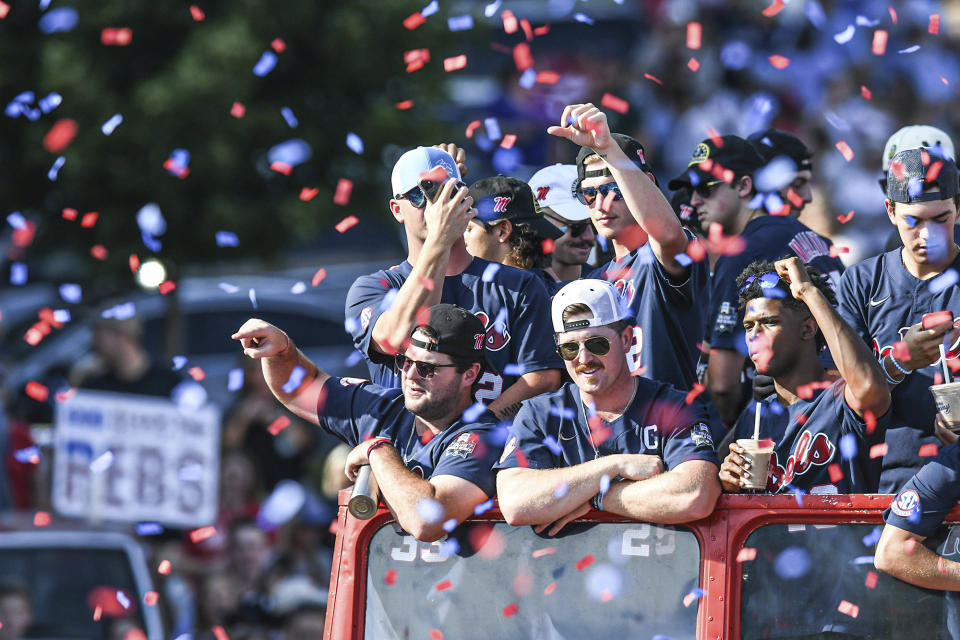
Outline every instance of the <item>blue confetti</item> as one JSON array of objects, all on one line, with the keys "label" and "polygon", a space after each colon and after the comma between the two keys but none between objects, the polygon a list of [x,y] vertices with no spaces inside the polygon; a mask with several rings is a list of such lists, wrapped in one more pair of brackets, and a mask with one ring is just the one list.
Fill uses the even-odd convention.
[{"label": "blue confetti", "polygon": [[804,4],[804,12],[808,20],[818,29],[822,29],[825,24],[827,19],[824,10],[817,0],[807,0]]},{"label": "blue confetti", "polygon": [[110,118],[102,125],[101,130],[103,134],[108,136],[112,134],[117,127],[123,122],[123,115],[119,114],[115,114]]},{"label": "blue confetti", "polygon": [[422,17],[426,18],[434,14],[438,11],[439,7],[437,0],[432,0],[425,8],[420,11]]},{"label": "blue confetti", "polygon": [[161,524],[156,522],[141,522],[136,524],[136,533],[141,536],[152,536],[161,534],[164,530]]},{"label": "blue confetti", "polygon": [[60,297],[66,302],[76,304],[82,302],[82,289],[79,284],[71,283],[65,283],[60,285],[59,292]]},{"label": "blue confetti", "polygon": [[600,478],[599,488],[600,494],[605,494],[609,491],[610,485],[611,480],[609,475],[605,474]]},{"label": "blue confetti", "polygon": [[597,234],[596,239],[602,251],[606,251],[608,243],[606,238],[603,235]]},{"label": "blue confetti", "polygon": [[510,363],[505,365],[503,371],[503,375],[512,376],[521,376],[527,371],[523,365],[514,363]]},{"label": "blue confetti", "polygon": [[548,434],[543,440],[543,444],[549,448],[553,454],[558,456],[562,455],[562,448],[554,437]]},{"label": "blue confetti", "polygon": [[455,518],[451,518],[443,523],[442,527],[445,531],[449,533],[453,531],[457,527],[458,523]]},{"label": "blue confetti", "polygon": [[346,146],[355,153],[359,155],[364,152],[364,144],[361,138],[356,134],[352,132],[349,132],[346,137]]},{"label": "blue confetti", "polygon": [[474,511],[474,515],[478,516],[484,513],[492,508],[494,500],[490,499],[475,506]]},{"label": "blue confetti", "polygon": [[23,105],[28,105],[35,101],[35,93],[32,91],[24,91],[19,94],[13,98],[11,104],[15,103],[19,103]]},{"label": "blue confetti", "polygon": [[568,492],[570,486],[566,483],[562,483],[557,486],[553,493],[553,495],[556,499],[560,499],[564,497]]},{"label": "blue confetti", "polygon": [[53,317],[55,322],[62,323],[68,323],[71,319],[71,315],[69,310],[63,309],[58,309],[53,311]]},{"label": "blue confetti", "polygon": [[488,137],[492,140],[498,140],[502,138],[502,133],[497,119],[492,117],[484,119],[484,125]]},{"label": "blue confetti", "polygon": [[188,359],[185,356],[179,355],[172,357],[173,366],[173,370],[179,370],[183,368],[187,363]]},{"label": "blue confetti", "polygon": [[35,121],[39,120],[42,112],[38,109],[30,108],[24,108],[23,113],[29,121]]},{"label": "blue confetti", "polygon": [[862,538],[862,542],[865,547],[870,547],[876,544],[879,540],[881,536],[882,531],[881,527],[877,526],[868,534]]},{"label": "blue confetti", "polygon": [[43,15],[38,22],[38,27],[41,32],[48,35],[54,33],[71,31],[76,25],[78,21],[78,15],[77,10],[67,7],[52,10]]},{"label": "blue confetti", "polygon": [[955,269],[948,269],[938,276],[929,281],[928,288],[930,292],[936,294],[956,284],[960,281],[960,276]]},{"label": "blue confetti", "polygon": [[693,262],[692,258],[685,253],[681,253],[674,256],[674,260],[681,265],[685,267],[690,266]]},{"label": "blue confetti", "polygon": [[228,231],[218,231],[216,234],[216,243],[218,247],[236,247],[239,243],[237,235],[235,233]]},{"label": "blue confetti", "polygon": [[278,61],[276,54],[271,51],[265,51],[253,68],[253,74],[259,77],[263,77],[270,73],[275,67]]},{"label": "blue confetti", "polygon": [[912,45],[912,46],[902,49],[897,52],[900,54],[908,54],[913,53],[917,51],[921,48],[920,45]]},{"label": "blue confetti", "polygon": [[119,590],[116,593],[116,598],[118,602],[125,609],[129,609],[130,605],[130,599],[125,595],[123,591]]},{"label": "blue confetti", "polygon": [[559,406],[553,405],[549,410],[550,415],[558,417],[562,419],[573,420],[576,418],[576,412],[571,408],[567,408]]},{"label": "blue confetti", "polygon": [[12,262],[10,269],[10,281],[12,285],[19,286],[26,284],[28,277],[28,271],[27,267],[24,263],[16,262]]},{"label": "blue confetti", "polygon": [[440,544],[439,554],[445,557],[450,557],[458,553],[460,549],[460,546],[458,542],[455,538],[449,538]]},{"label": "blue confetti", "polygon": [[25,229],[27,225],[26,219],[19,211],[15,211],[8,214],[7,219],[8,224],[15,229]]},{"label": "blue confetti", "polygon": [[190,161],[191,155],[189,151],[185,149],[174,149],[171,154],[166,164],[167,172],[173,175],[178,176],[188,169]]},{"label": "blue confetti", "polygon": [[352,351],[345,360],[345,365],[349,367],[355,366],[361,362],[364,358],[363,352],[356,350]]},{"label": "blue confetti", "polygon": [[65,156],[60,156],[55,159],[53,164],[49,170],[47,176],[50,181],[55,181],[57,178],[60,170],[64,165],[66,161]]},{"label": "blue confetti", "polygon": [[290,394],[300,387],[306,375],[306,370],[301,366],[295,366],[291,372],[289,379],[283,384],[282,389],[285,393]]},{"label": "blue confetti", "polygon": [[136,218],[137,223],[142,232],[150,234],[152,236],[163,236],[166,230],[166,224],[165,219],[159,207],[156,203],[151,202],[146,204],[137,211]]},{"label": "blue confetti", "polygon": [[291,108],[284,106],[281,110],[281,114],[284,119],[289,127],[293,129],[298,128],[298,120],[293,112]]},{"label": "blue confetti", "polygon": [[774,401],[766,405],[770,410],[773,414],[778,416],[783,414],[784,408],[778,401]]},{"label": "blue confetti", "polygon": [[485,268],[481,278],[483,282],[488,283],[492,281],[499,270],[501,265],[499,263],[491,262]]},{"label": "blue confetti", "polygon": [[584,13],[578,12],[573,15],[574,19],[578,22],[590,25],[594,25],[594,20],[590,17]]},{"label": "blue confetti", "polygon": [[293,284],[290,290],[292,294],[297,295],[304,293],[307,289],[306,285],[303,281],[299,281]]},{"label": "blue confetti", "polygon": [[202,480],[204,473],[204,467],[200,464],[191,464],[180,468],[178,471],[178,479],[183,482],[196,482]]},{"label": "blue confetti", "polygon": [[52,1],[53,0],[40,0],[39,4],[39,8],[41,11],[45,11],[50,5]]},{"label": "blue confetti", "polygon": [[858,450],[857,441],[857,437],[851,433],[847,433],[840,439],[840,447],[842,459],[847,460],[853,459],[857,454]]},{"label": "blue confetti", "polygon": [[851,24],[846,27],[843,31],[834,35],[833,38],[838,44],[845,44],[850,41],[853,37],[856,31],[856,27]]},{"label": "blue confetti", "polygon": [[43,114],[49,113],[55,109],[61,104],[63,99],[61,95],[55,92],[52,92],[39,101],[38,105]]},{"label": "blue confetti", "polygon": [[536,85],[537,73],[533,68],[527,68],[521,75],[518,81],[519,86],[525,89],[530,90]]},{"label": "blue confetti", "polygon": [[792,487],[794,491],[793,495],[798,506],[801,507],[803,506],[803,497],[806,493],[803,489]]},{"label": "blue confetti", "polygon": [[469,407],[463,412],[462,417],[463,421],[467,423],[475,422],[487,409],[486,405],[479,401]]},{"label": "blue confetti", "polygon": [[473,29],[474,25],[474,21],[472,15],[467,14],[465,15],[448,17],[448,29],[453,32],[468,30]]},{"label": "blue confetti", "polygon": [[254,310],[258,308],[256,293],[254,288],[250,288],[248,292],[248,297]]},{"label": "blue confetti", "polygon": [[125,302],[106,309],[101,313],[101,317],[106,319],[113,318],[122,321],[134,317],[136,314],[136,309],[133,302]]},{"label": "blue confetti", "polygon": [[271,165],[276,162],[281,162],[294,167],[309,160],[312,156],[312,148],[307,142],[301,139],[292,139],[280,143],[271,148],[268,152],[268,161]]},{"label": "blue confetti", "polygon": [[862,15],[857,15],[855,21],[858,26],[870,27],[874,27],[878,25],[880,21],[877,19],[872,20]]},{"label": "blue confetti", "polygon": [[16,461],[25,464],[35,464],[39,462],[41,451],[38,446],[31,446],[14,452],[14,457]]},{"label": "blue confetti", "polygon": [[398,289],[391,288],[384,296],[381,302],[380,307],[381,311],[386,311],[390,309],[399,291]]},{"label": "blue confetti", "polygon": [[242,388],[244,381],[244,372],[242,368],[233,368],[228,373],[228,380],[227,385],[228,391],[233,392]]},{"label": "blue confetti", "polygon": [[787,548],[778,555],[774,562],[774,568],[778,576],[786,580],[792,580],[801,578],[809,573],[812,563],[809,554],[804,548],[797,546],[792,546]]},{"label": "blue confetti", "polygon": [[676,640],[672,637],[666,636],[657,634],[659,635],[654,635],[652,640]]},{"label": "blue confetti", "polygon": [[142,231],[141,235],[143,243],[148,249],[155,253],[161,251],[162,247],[162,242],[158,240],[146,231]]},{"label": "blue confetti", "polygon": [[488,18],[492,17],[497,11],[501,4],[501,0],[497,0],[488,4],[484,8],[484,16]]},{"label": "blue confetti", "polygon": [[234,285],[224,282],[218,284],[219,288],[228,294],[232,294],[237,292],[240,289]]}]

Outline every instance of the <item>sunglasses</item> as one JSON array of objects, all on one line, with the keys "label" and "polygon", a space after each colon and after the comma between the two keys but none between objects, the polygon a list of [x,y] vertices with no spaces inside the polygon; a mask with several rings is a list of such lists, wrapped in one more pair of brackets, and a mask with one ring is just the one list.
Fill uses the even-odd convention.
[{"label": "sunglasses", "polygon": [[426,197],[419,186],[415,186],[406,193],[395,195],[395,199],[399,200],[402,199],[407,199],[415,208],[424,208],[427,202]]},{"label": "sunglasses", "polygon": [[614,201],[621,200],[623,197],[616,183],[612,182],[596,187],[580,187],[576,193],[577,199],[583,204],[590,206],[596,201],[598,194],[605,199],[609,192],[615,193]]},{"label": "sunglasses", "polygon": [[[610,350],[611,343],[608,338],[601,336],[593,336],[585,340],[582,344],[590,353],[600,356],[606,355]],[[576,342],[566,342],[558,344],[557,349],[558,354],[566,361],[572,361],[577,357],[580,351],[580,343]]]},{"label": "sunglasses", "polygon": [[724,181],[719,180],[699,184],[691,190],[703,199],[707,199],[712,196],[720,185],[724,184]]},{"label": "sunglasses", "polygon": [[588,227],[592,228],[592,223],[589,221],[583,221],[574,223],[570,223],[565,220],[547,214],[543,214],[549,219],[559,225],[564,232],[570,231],[569,232],[572,238],[576,238],[582,235],[586,231]]},{"label": "sunglasses", "polygon": [[409,358],[402,354],[398,354],[395,358],[396,369],[401,372],[406,373],[411,365],[415,365],[418,375],[424,379],[431,379],[436,373],[438,368],[443,368],[456,367],[456,364],[443,364],[418,361]]},{"label": "sunglasses", "polygon": [[750,276],[745,279],[743,284],[740,288],[739,293],[742,294],[755,282],[759,281],[759,285],[762,290],[770,289],[776,287],[780,280],[778,274],[774,272],[769,272],[756,276]]}]

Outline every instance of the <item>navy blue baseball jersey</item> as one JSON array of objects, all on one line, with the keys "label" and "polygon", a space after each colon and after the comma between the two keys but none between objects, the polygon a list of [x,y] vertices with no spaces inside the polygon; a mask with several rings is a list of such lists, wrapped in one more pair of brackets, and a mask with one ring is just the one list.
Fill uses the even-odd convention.
[{"label": "navy blue baseball jersey", "polygon": [[746,225],[740,237],[745,241],[745,250],[735,255],[720,257],[715,266],[711,284],[710,303],[706,338],[712,348],[735,350],[747,354],[742,324],[743,314],[738,305],[739,293],[736,283],[738,277],[749,264],[756,261],[773,261],[794,256],[829,276],[835,288],[844,269],[842,262],[837,258],[830,257],[831,241],[822,237],[792,217],[767,215],[753,219]]},{"label": "navy blue baseball jersey", "polygon": [[[455,304],[477,315],[484,323],[486,330],[486,358],[490,368],[483,373],[475,392],[476,401],[491,402],[525,373],[545,369],[563,369],[563,363],[557,354],[550,321],[550,299],[540,279],[530,272],[475,258],[461,274],[445,278],[440,302]],[[367,358],[372,381],[383,387],[400,387],[400,380],[393,366],[394,358],[376,352],[371,345],[372,331],[381,314],[388,309],[396,293],[406,280],[414,267],[405,261],[397,267],[358,278],[351,287],[346,299],[346,325],[354,340],[355,345]]]},{"label": "navy blue baseball jersey", "polygon": [[[841,378],[826,388],[814,390],[811,399],[802,399],[787,407],[782,407],[775,394],[761,402],[760,438],[770,438],[776,443],[771,458],[767,489],[770,493],[789,493],[794,488],[816,493],[875,493],[878,473],[876,462],[869,458],[871,446],[882,443],[890,412],[877,418],[873,432],[868,434],[866,424],[847,404],[843,396],[845,383]],[[736,421],[734,439],[753,438],[756,403],[750,403]],[[830,468],[835,463],[834,473],[839,471],[842,477],[832,478]]]},{"label": "navy blue baseball jersey", "polygon": [[542,281],[551,299],[568,281],[560,281],[554,278],[546,269],[537,268],[532,270]]},{"label": "navy blue baseball jersey", "polygon": [[514,419],[508,439],[496,469],[525,467],[540,469],[573,466],[602,456],[623,453],[658,455],[669,470],[688,460],[704,460],[718,464],[706,411],[700,406],[691,407],[685,404],[685,395],[670,385],[637,377],[638,388],[634,399],[625,413],[609,424],[594,416],[591,420],[589,410],[582,402],[579,388],[572,381],[553,392],[538,396],[527,401]]},{"label": "navy blue baseball jersey", "polygon": [[[669,383],[680,389],[688,390],[698,381],[696,370],[700,355],[698,344],[702,339],[706,320],[709,274],[709,266],[706,260],[691,263],[687,279],[676,283],[658,261],[648,243],[617,260],[613,260],[590,274],[592,278],[604,279],[616,285],[622,299],[628,304],[635,318],[634,342],[628,356],[631,372],[639,370],[642,377]],[[689,240],[694,236],[686,230]]]},{"label": "navy blue baseball jersey", "polygon": [[[842,277],[838,293],[838,312],[873,349],[878,358],[885,356],[893,350],[893,345],[902,340],[909,327],[920,322],[925,313],[948,309],[960,318],[960,287],[954,284],[939,291],[930,290],[936,279],[920,280],[909,273],[903,265],[900,248],[868,259],[851,267]],[[884,458],[879,491],[885,493],[894,493],[927,462],[917,455],[922,444],[939,443],[933,434],[937,408],[928,388],[941,368],[939,359],[934,364],[910,373],[903,382],[891,389],[892,403],[890,428],[887,434],[888,453]],[[954,359],[960,356],[960,349],[951,349],[947,358]],[[960,256],[950,267],[960,271]]]},{"label": "navy blue baseball jersey", "polygon": [[502,448],[494,444],[497,420],[493,413],[486,411],[473,422],[456,421],[426,443],[421,442],[415,431],[415,416],[405,409],[402,390],[379,387],[364,380],[334,377],[325,382],[318,405],[318,414],[320,426],[349,445],[354,446],[372,437],[388,437],[400,454],[407,468],[426,479],[441,475],[452,475],[470,481],[492,497],[495,492],[495,477],[491,468]]}]

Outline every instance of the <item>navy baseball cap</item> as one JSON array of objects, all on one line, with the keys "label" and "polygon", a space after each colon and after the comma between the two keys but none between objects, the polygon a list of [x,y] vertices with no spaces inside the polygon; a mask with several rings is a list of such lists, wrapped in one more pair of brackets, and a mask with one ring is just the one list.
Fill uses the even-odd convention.
[{"label": "navy baseball cap", "polygon": [[[442,303],[430,307],[428,319],[415,327],[411,334],[411,344],[429,351],[447,354],[454,358],[462,359],[485,364],[485,328],[483,323],[477,316],[462,308],[452,304]],[[413,333],[423,327],[429,327],[437,336],[436,343],[422,341],[412,338]]]},{"label": "navy baseball cap", "polygon": [[[627,157],[638,167],[645,172],[653,173],[645,158],[644,148],[640,142],[633,138],[624,134],[612,133],[611,136]],[[580,182],[589,177],[610,176],[611,172],[604,164],[602,169],[586,171],[585,164],[585,158],[597,154],[591,147],[581,147],[576,159],[577,175],[577,180],[572,191],[576,192]]]},{"label": "navy baseball cap", "polygon": [[960,189],[957,165],[951,160],[937,155],[928,150],[919,148],[905,150],[896,154],[890,162],[887,180],[887,197],[891,202],[910,203],[952,199],[957,196]]},{"label": "navy baseball cap", "polygon": [[765,164],[777,157],[785,156],[791,159],[796,166],[798,171],[812,169],[811,157],[812,155],[808,147],[798,138],[790,133],[772,128],[751,134],[747,139],[751,142],[763,159]]},{"label": "navy baseball cap", "polygon": [[731,171],[735,174],[750,175],[765,164],[764,159],[750,142],[736,135],[726,135],[719,138],[707,138],[697,145],[688,164],[688,168],[680,175],[670,180],[668,188],[675,191],[683,187],[695,187],[703,183],[707,183],[723,179],[723,170]]},{"label": "navy baseball cap", "polygon": [[528,224],[541,238],[555,240],[561,237],[565,233],[546,219],[529,185],[521,180],[501,175],[482,179],[469,186],[469,195],[473,197],[479,220],[488,225],[503,220]]}]

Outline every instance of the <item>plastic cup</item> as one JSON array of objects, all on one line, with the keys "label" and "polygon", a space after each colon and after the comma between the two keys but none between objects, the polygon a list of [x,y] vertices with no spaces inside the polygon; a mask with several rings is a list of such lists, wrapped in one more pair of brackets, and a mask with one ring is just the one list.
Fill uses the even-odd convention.
[{"label": "plastic cup", "polygon": [[772,439],[739,439],[735,442],[744,449],[743,457],[750,463],[750,476],[744,479],[744,489],[766,490],[770,459],[775,444]]},{"label": "plastic cup", "polygon": [[956,433],[960,433],[960,382],[953,382],[951,383],[930,386],[929,389],[933,396],[939,414],[950,430]]}]

